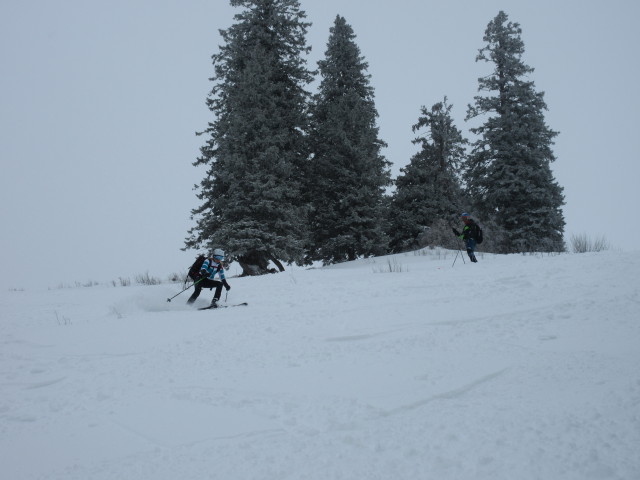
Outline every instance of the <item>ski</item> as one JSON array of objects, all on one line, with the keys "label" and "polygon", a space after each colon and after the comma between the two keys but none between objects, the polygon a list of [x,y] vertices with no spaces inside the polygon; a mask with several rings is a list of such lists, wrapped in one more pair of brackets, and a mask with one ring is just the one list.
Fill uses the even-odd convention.
[{"label": "ski", "polygon": [[242,302],[242,303],[227,305],[220,305],[220,304],[215,307],[211,306],[203,307],[198,308],[198,310],[206,310],[218,308],[224,308],[242,306],[246,306],[249,304],[246,302]]}]

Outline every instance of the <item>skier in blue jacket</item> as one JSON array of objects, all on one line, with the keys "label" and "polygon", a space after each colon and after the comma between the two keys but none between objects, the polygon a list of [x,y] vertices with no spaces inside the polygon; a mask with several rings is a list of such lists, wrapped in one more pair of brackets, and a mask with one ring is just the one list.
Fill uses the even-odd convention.
[{"label": "skier in blue jacket", "polygon": [[465,242],[466,249],[471,262],[476,263],[477,259],[474,252],[477,241],[477,232],[478,228],[476,222],[470,218],[469,214],[465,212],[460,217],[464,225],[462,232],[460,232],[456,229],[452,228],[453,233]]},{"label": "skier in blue jacket", "polygon": [[[224,269],[222,262],[224,258],[224,251],[220,249],[214,249],[212,257],[206,258],[201,267],[200,272],[200,278],[195,282],[194,292],[186,303],[193,304],[200,294],[203,288],[216,288],[211,304],[211,308],[217,308],[217,303],[220,299],[223,285],[227,292],[231,288],[225,278]],[[219,280],[214,279],[217,276]]]}]

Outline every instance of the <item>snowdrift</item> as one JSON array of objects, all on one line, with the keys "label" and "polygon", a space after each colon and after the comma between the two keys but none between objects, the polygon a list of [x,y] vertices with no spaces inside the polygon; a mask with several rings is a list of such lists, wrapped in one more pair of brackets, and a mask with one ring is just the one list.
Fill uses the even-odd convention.
[{"label": "snowdrift", "polygon": [[[281,274],[252,278],[230,278],[229,303],[249,302],[247,307],[200,311],[186,305],[187,292],[168,303],[166,299],[181,290],[179,285],[86,288],[0,292],[0,467],[2,478],[28,480],[326,479],[439,479],[640,479],[640,342],[638,256],[615,252],[591,254],[479,256],[479,264],[453,262],[456,251],[427,250],[312,269],[292,268]],[[213,294],[205,289],[195,307],[206,305]]]}]

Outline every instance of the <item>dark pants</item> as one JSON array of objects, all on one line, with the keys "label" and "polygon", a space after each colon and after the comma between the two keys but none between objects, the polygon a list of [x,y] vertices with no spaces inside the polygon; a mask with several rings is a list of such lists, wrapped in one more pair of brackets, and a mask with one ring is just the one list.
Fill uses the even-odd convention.
[{"label": "dark pants", "polygon": [[470,238],[465,240],[466,248],[469,257],[472,262],[477,262],[477,260],[475,256],[474,251],[476,244],[476,243],[475,239]]},{"label": "dark pants", "polygon": [[201,292],[202,288],[207,288],[211,289],[216,288],[214,296],[214,299],[218,300],[220,299],[223,285],[221,281],[206,279],[195,284],[194,291],[190,298],[188,299],[187,303],[189,304],[193,303],[197,299]]}]

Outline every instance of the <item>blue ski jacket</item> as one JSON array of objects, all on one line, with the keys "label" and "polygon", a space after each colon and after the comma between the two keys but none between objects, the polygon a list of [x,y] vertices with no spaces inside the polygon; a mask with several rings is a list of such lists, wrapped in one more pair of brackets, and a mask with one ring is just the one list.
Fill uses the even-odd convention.
[{"label": "blue ski jacket", "polygon": [[215,280],[216,275],[218,275],[220,281],[225,282],[224,268],[221,263],[216,264],[212,259],[208,258],[203,262],[200,273],[206,275],[209,280]]}]

